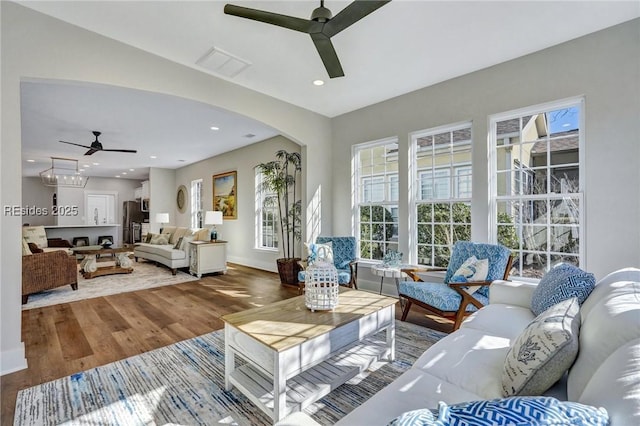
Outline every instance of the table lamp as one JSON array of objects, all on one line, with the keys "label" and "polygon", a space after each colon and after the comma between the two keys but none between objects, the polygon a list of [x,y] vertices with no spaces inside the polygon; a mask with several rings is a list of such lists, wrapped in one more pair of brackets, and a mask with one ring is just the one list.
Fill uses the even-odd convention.
[{"label": "table lamp", "polygon": [[155,219],[156,223],[160,223],[160,233],[162,233],[164,223],[169,223],[169,213],[157,213],[155,217]]},{"label": "table lamp", "polygon": [[221,225],[223,222],[223,215],[221,211],[206,211],[205,215],[204,224],[207,225],[212,225],[211,230],[211,241],[217,241],[217,231],[215,225]]}]

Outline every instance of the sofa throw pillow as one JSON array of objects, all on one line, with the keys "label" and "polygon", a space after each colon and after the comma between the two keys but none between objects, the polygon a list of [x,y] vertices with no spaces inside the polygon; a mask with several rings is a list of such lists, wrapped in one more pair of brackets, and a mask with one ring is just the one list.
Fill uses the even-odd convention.
[{"label": "sofa throw pillow", "polygon": [[154,234],[150,240],[150,244],[157,245],[165,245],[169,244],[169,242],[170,234],[162,233],[164,234]]},{"label": "sofa throw pillow", "polygon": [[37,244],[29,242],[28,245],[29,249],[32,254],[43,253],[44,251],[43,249],[39,248]]},{"label": "sofa throw pillow", "polygon": [[423,409],[411,411],[403,414],[392,421],[388,425],[399,426],[403,425],[424,426],[464,425],[489,426],[501,425],[518,426],[555,426],[559,425],[574,426],[605,426],[609,424],[609,416],[605,409],[574,402],[560,400],[550,397],[512,397],[499,399],[471,401],[450,405],[440,401],[438,410]]},{"label": "sofa throw pillow", "polygon": [[574,297],[556,304],[535,318],[521,333],[508,351],[503,368],[502,380],[503,396],[521,395],[541,395],[563,376],[576,359],[579,347],[579,331],[581,322],[578,299]]},{"label": "sofa throw pillow", "polygon": [[22,241],[22,255],[29,255],[33,254],[31,251],[26,239],[23,238]]},{"label": "sofa throw pillow", "polygon": [[154,234],[152,233],[147,233],[144,237],[143,242],[146,243],[150,243],[151,239]]},{"label": "sofa throw pillow", "polygon": [[179,249],[185,251],[185,252],[188,250],[190,242],[195,240],[195,236],[193,235],[185,235],[182,239]]},{"label": "sofa throw pillow", "polygon": [[182,241],[184,237],[179,237],[175,244],[173,248],[177,250],[179,250],[182,244]]},{"label": "sofa throw pillow", "polygon": [[48,248],[48,242],[44,226],[22,226],[22,236],[29,242],[36,244],[40,248]]},{"label": "sofa throw pillow", "polygon": [[309,265],[310,265],[317,261],[323,261],[328,263],[333,264],[333,251],[332,242],[331,241],[324,243],[320,244],[312,243],[303,243],[307,249],[307,255],[308,253],[307,261]]},{"label": "sofa throw pillow", "polygon": [[532,295],[531,310],[535,315],[539,315],[550,307],[564,300],[574,297],[578,297],[578,302],[580,306],[593,290],[595,286],[595,278],[593,274],[586,272],[575,266],[570,264],[559,264],[544,275],[538,284]]}]

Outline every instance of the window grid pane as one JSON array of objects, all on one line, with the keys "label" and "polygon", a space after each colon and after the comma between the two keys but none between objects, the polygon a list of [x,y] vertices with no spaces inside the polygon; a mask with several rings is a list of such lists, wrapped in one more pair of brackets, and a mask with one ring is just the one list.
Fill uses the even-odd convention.
[{"label": "window grid pane", "polygon": [[382,259],[388,250],[397,250],[398,238],[398,205],[399,195],[398,166],[398,145],[396,141],[387,141],[376,144],[366,144],[356,147],[355,156],[356,190],[358,207],[358,229],[357,236],[360,249],[360,257],[364,259]]},{"label": "window grid pane", "polygon": [[256,185],[256,209],[257,221],[256,246],[259,248],[274,249],[278,249],[278,222],[277,193],[265,189],[264,184],[263,175],[256,168],[256,177],[255,181]]},{"label": "window grid pane", "polygon": [[514,264],[516,277],[540,278],[556,262],[567,262],[580,266],[582,257],[581,237],[582,229],[582,186],[580,180],[580,147],[582,143],[582,133],[579,128],[581,120],[581,102],[561,108],[553,108],[533,114],[496,122],[493,138],[495,142],[492,154],[494,158],[494,194],[496,241],[512,248],[516,256]]},{"label": "window grid pane", "polygon": [[471,148],[471,123],[443,130],[427,131],[414,137],[412,141],[415,154],[413,160],[415,173],[415,199],[414,197],[417,236],[415,246],[411,248],[413,255],[419,264],[444,266],[448,264],[451,248],[457,240],[471,240],[471,205],[472,183]]}]

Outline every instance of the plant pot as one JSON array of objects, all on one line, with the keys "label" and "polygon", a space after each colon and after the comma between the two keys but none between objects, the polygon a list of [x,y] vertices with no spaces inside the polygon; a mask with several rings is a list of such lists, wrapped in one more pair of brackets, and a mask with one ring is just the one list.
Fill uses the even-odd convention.
[{"label": "plant pot", "polygon": [[302,259],[298,258],[281,258],[277,260],[278,273],[280,277],[281,283],[286,284],[298,284],[298,273],[301,269],[300,265],[297,263]]}]

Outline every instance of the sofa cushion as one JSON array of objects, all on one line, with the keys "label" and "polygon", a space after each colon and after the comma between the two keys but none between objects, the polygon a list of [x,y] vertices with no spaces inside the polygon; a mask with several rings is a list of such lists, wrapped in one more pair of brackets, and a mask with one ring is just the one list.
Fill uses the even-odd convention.
[{"label": "sofa cushion", "polygon": [[195,236],[194,241],[210,241],[210,230],[207,228],[201,228],[203,229],[199,229],[193,230],[193,235]]},{"label": "sofa cushion", "polygon": [[503,396],[521,395],[541,395],[563,376],[577,357],[580,320],[578,299],[574,297],[559,303],[537,316],[516,340],[506,356],[502,377]]},{"label": "sofa cushion", "polygon": [[593,274],[584,271],[570,264],[559,264],[546,273],[540,281],[532,296],[532,300],[531,309],[535,315],[539,315],[550,307],[562,301],[576,296],[580,305],[585,301],[595,286],[595,278]]},{"label": "sofa cushion", "polygon": [[164,234],[169,234],[170,238],[176,230],[178,228],[175,226],[164,226],[163,228],[162,226],[161,233]]},{"label": "sofa cushion", "polygon": [[512,397],[502,399],[471,401],[450,405],[440,402],[437,410],[423,409],[404,413],[392,421],[389,425],[435,426],[457,425],[492,426],[496,425],[527,426],[565,425],[570,426],[608,426],[610,417],[605,409],[573,402],[560,401],[550,397]]},{"label": "sofa cushion", "polygon": [[[491,335],[503,337],[509,339],[513,343],[527,326],[532,322],[535,317],[529,308],[504,304],[489,304],[482,309],[475,312],[465,319],[461,325],[461,328],[471,328],[485,333]],[[509,321],[504,321],[506,317]]]},{"label": "sofa cushion", "polygon": [[31,242],[36,244],[40,248],[44,248],[48,247],[48,241],[46,236],[46,232],[44,226],[23,226],[22,229],[22,236],[26,239],[27,243]]},{"label": "sofa cushion", "polygon": [[176,244],[180,238],[184,236],[188,233],[190,234],[190,232],[188,228],[182,227],[178,227],[171,235],[169,242],[169,243],[174,244]]},{"label": "sofa cushion", "polygon": [[29,255],[33,254],[31,250],[30,251],[29,243],[23,237],[22,242],[22,255]]},{"label": "sofa cushion", "polygon": [[167,245],[169,242],[170,234],[164,233],[160,234],[152,234],[152,236],[149,243],[153,245]]},{"label": "sofa cushion", "polygon": [[487,399],[502,397],[502,382],[501,377],[506,355],[511,345],[511,340],[482,331],[466,328],[461,328],[455,332],[446,336],[433,345],[415,361],[412,368],[419,369],[452,384],[461,389]]},{"label": "sofa cushion", "polygon": [[[640,339],[640,270],[636,270],[635,276],[625,273],[612,280],[606,277],[600,281],[581,309],[582,323],[580,334],[580,351],[576,360],[569,372],[568,387],[568,397],[572,400],[578,400],[581,396],[594,375],[606,360],[625,343]],[[640,398],[635,398],[638,414],[640,417]],[[640,351],[634,356],[640,359]],[[639,388],[636,395],[640,395]],[[639,370],[635,370],[636,376]]]}]

